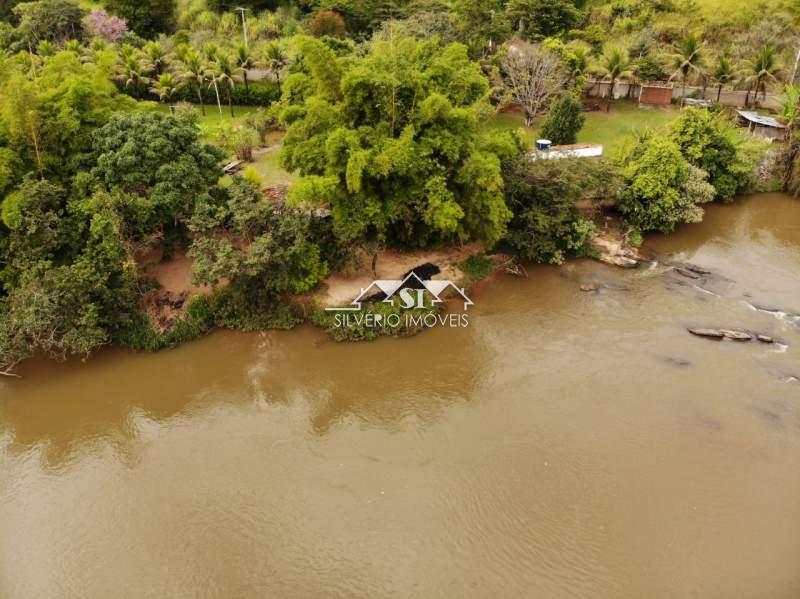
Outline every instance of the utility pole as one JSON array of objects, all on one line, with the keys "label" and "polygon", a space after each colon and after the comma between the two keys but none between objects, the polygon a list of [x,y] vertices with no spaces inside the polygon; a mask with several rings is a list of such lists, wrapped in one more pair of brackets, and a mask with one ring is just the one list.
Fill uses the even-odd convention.
[{"label": "utility pole", "polygon": [[241,16],[243,31],[244,45],[245,49],[248,49],[248,41],[246,21],[245,16],[245,12],[250,9],[243,7],[238,7],[233,10],[240,12]]}]

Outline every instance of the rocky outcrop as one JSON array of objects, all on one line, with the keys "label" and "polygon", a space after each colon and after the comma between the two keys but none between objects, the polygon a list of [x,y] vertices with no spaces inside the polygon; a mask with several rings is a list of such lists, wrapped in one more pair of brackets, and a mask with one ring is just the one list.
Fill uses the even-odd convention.
[{"label": "rocky outcrop", "polygon": [[637,250],[628,245],[626,236],[621,231],[617,224],[607,224],[607,227],[599,231],[592,240],[591,245],[595,258],[604,263],[615,266],[625,268],[636,268],[642,259]]}]

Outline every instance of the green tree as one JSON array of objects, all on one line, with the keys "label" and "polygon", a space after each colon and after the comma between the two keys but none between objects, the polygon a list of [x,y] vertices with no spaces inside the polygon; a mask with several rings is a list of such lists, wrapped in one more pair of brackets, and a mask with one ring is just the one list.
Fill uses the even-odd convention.
[{"label": "green tree", "polygon": [[290,200],[298,205],[311,206],[331,205],[338,237],[347,241],[368,238],[421,246],[445,239],[479,239],[492,244],[501,237],[510,214],[504,203],[500,159],[520,150],[510,136],[500,136],[489,146],[479,135],[477,113],[489,87],[478,65],[469,60],[466,47],[456,44],[443,47],[435,40],[422,42],[408,37],[393,42],[373,41],[364,57],[340,60],[318,40],[306,37],[298,43],[315,92],[298,106],[289,106],[281,116],[289,126],[281,154],[282,164],[302,177],[290,190]]},{"label": "green tree", "polygon": [[138,195],[146,200],[148,229],[153,230],[173,224],[182,215],[191,215],[197,202],[207,201],[210,190],[217,182],[221,174],[218,162],[224,157],[216,147],[200,143],[198,130],[194,125],[155,111],[116,115],[93,135],[94,149],[91,173],[102,189]]},{"label": "green tree", "polygon": [[124,241],[104,212],[85,215],[73,212],[64,189],[47,181],[28,178],[3,204],[3,224],[7,241],[2,278],[7,295],[0,301],[0,369],[7,370],[36,352],[62,359],[71,354],[85,356],[97,347],[110,342],[118,330],[126,324],[136,306],[134,297],[135,273],[126,268],[126,254]]},{"label": "green tree", "polygon": [[711,183],[716,191],[715,197],[729,202],[749,179],[750,167],[739,154],[736,134],[719,116],[706,110],[687,107],[670,126],[669,138],[677,144],[683,157],[691,164],[707,172]]},{"label": "green tree", "polygon": [[249,329],[274,326],[281,295],[304,293],[316,286],[329,271],[317,241],[319,237],[313,226],[313,217],[302,212],[284,207],[279,210],[264,200],[256,186],[241,177],[235,177],[231,185],[214,201],[199,204],[191,223],[195,238],[189,253],[193,260],[193,278],[196,283],[215,286],[224,280],[229,283],[218,297],[218,317],[223,325]]},{"label": "green tree", "polygon": [[562,263],[567,256],[585,254],[594,232],[594,227],[591,221],[582,218],[576,204],[594,184],[588,180],[597,175],[588,171],[594,167],[579,159],[557,160],[538,160],[533,162],[525,156],[505,163],[504,168],[507,202],[514,215],[508,227],[508,232],[503,242],[513,253],[527,260],[556,264]]},{"label": "green tree", "polygon": [[745,61],[745,69],[747,76],[747,81],[755,85],[755,97],[757,102],[759,93],[763,92],[764,99],[766,99],[766,90],[767,82],[773,81],[777,81],[782,71],[778,53],[774,46],[767,45],[760,48],[751,59]]},{"label": "green tree", "polygon": [[542,137],[550,140],[555,144],[573,144],[577,142],[577,135],[586,120],[582,112],[582,104],[572,93],[564,93],[551,104],[548,116],[543,125],[541,132]]},{"label": "green tree", "polygon": [[0,84],[4,92],[0,97],[0,116],[6,132],[7,144],[23,163],[24,172],[34,170],[50,178],[65,178],[75,171],[83,154],[90,149],[92,131],[106,122],[114,111],[132,109],[134,100],[119,94],[102,64],[84,63],[72,52],[60,52],[47,60],[34,79],[14,68],[0,69]]},{"label": "green tree", "polygon": [[282,43],[278,41],[273,40],[264,45],[262,52],[261,60],[265,66],[273,75],[276,81],[280,82],[282,72],[287,65],[289,60]]},{"label": "green tree", "polygon": [[618,47],[608,47],[604,52],[594,70],[609,82],[608,101],[606,107],[606,112],[610,111],[610,104],[616,83],[621,80],[629,79],[633,77],[633,64],[627,52]]},{"label": "green tree", "polygon": [[575,27],[584,16],[572,0],[509,0],[507,7],[507,13],[509,17],[516,26],[518,34],[530,40],[538,40],[545,37],[559,35]]},{"label": "green tree", "polygon": [[149,79],[146,74],[146,68],[141,58],[138,54],[131,54],[122,57],[122,61],[120,65],[119,78],[124,84],[125,88],[132,88],[135,98],[140,99],[142,87],[149,83]]},{"label": "green tree", "polygon": [[150,39],[155,37],[160,33],[171,33],[175,26],[175,18],[176,4],[175,0],[104,0],[105,7],[112,13],[126,20],[130,28],[142,37]]},{"label": "green tree", "polygon": [[235,61],[236,65],[242,73],[242,77],[246,90],[249,91],[248,71],[256,67],[256,62],[250,50],[242,44],[237,45]]},{"label": "green tree", "polygon": [[682,80],[682,97],[686,97],[686,88],[689,75],[693,72],[698,73],[702,73],[703,57],[703,43],[699,34],[695,33],[688,33],[677,43],[673,45],[673,52],[670,56],[674,70],[672,78],[680,75]]},{"label": "green tree", "polygon": [[169,101],[173,95],[180,87],[180,82],[169,72],[160,74],[153,84],[151,91],[157,95],[160,101],[165,102]]},{"label": "green tree", "polygon": [[12,10],[19,22],[17,30],[24,43],[36,46],[42,41],[55,42],[59,43],[69,39],[78,39],[82,36],[83,30],[82,20],[86,13],[74,0],[40,0],[32,2],[24,2],[16,5]]},{"label": "green tree", "polygon": [[512,27],[505,9],[505,4],[503,0],[453,0],[453,9],[458,21],[459,38],[467,44],[473,57],[482,57],[492,53],[511,35]]},{"label": "green tree", "polygon": [[207,80],[206,69],[199,54],[195,50],[187,49],[183,54],[182,65],[179,71],[179,78],[186,84],[195,89],[195,90],[202,114],[206,114],[202,90]]},{"label": "green tree", "polygon": [[236,82],[240,81],[240,75],[241,67],[238,66],[231,56],[224,52],[220,52],[212,63],[211,70],[212,74],[223,87],[226,91],[231,117],[235,117],[235,113],[233,105],[233,94]]},{"label": "green tree", "polygon": [[703,212],[699,204],[713,199],[715,189],[704,179],[708,176],[703,170],[691,166],[683,157],[679,146],[673,141],[665,137],[644,137],[624,160],[625,166],[623,170],[626,186],[617,206],[627,222],[643,232],[649,231],[672,232],[678,223],[701,221]]},{"label": "green tree", "polygon": [[168,65],[167,53],[161,43],[157,41],[149,41],[142,48],[142,52],[148,71],[158,76],[164,73]]},{"label": "green tree", "polygon": [[718,86],[716,101],[719,103],[723,86],[735,81],[737,76],[737,72],[730,58],[725,55],[721,55],[718,59],[712,75],[714,80]]}]

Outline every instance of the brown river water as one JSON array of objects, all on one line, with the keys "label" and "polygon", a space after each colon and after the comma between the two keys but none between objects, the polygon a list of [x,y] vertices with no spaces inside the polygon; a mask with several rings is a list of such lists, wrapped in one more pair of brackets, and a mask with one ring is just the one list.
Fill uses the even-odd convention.
[{"label": "brown river water", "polygon": [[[0,381],[0,599],[423,597],[798,598],[800,594],[800,381],[800,325],[787,314],[753,310],[755,305],[800,314],[800,201],[778,194],[765,194],[710,208],[703,224],[684,227],[671,237],[648,237],[645,248],[662,258],[652,267],[629,271],[581,260],[558,267],[531,266],[528,279],[504,276],[475,290],[468,329],[436,329],[414,338],[339,345],[311,327],[259,335],[222,332],[156,356],[105,350],[86,363],[31,363],[22,368],[23,379]],[[686,326],[743,328],[773,335],[781,344],[717,342],[690,336]],[[700,282],[665,271],[668,260],[689,261],[713,272]],[[588,282],[602,286],[596,294],[578,291]]]}]

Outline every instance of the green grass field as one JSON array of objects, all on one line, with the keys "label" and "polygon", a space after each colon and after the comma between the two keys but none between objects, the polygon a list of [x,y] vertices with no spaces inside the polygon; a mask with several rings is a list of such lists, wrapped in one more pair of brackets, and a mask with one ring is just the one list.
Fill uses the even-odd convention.
[{"label": "green grass field", "polygon": [[263,187],[271,187],[284,184],[291,185],[297,178],[297,176],[287,171],[280,166],[279,161],[280,148],[275,145],[265,152],[259,153],[251,165],[260,176]]},{"label": "green grass field", "polygon": [[[639,109],[637,102],[619,101],[612,104],[610,112],[601,111],[585,113],[586,119],[584,126],[578,135],[578,142],[603,144],[605,156],[612,156],[625,146],[626,142],[632,138],[635,132],[655,128],[659,128],[672,121],[677,116],[679,111],[673,108],[661,109]],[[537,117],[531,128],[525,129],[523,115],[516,113],[505,113],[494,116],[485,126],[490,129],[504,130],[521,128],[525,130],[525,137],[530,145],[533,146],[545,117]]]},{"label": "green grass field", "polygon": [[[198,124],[204,138],[210,138],[212,142],[216,129],[221,125],[236,125],[243,124],[248,114],[256,111],[260,107],[254,106],[250,106],[234,105],[234,112],[235,116],[231,118],[230,109],[226,104],[223,104],[221,115],[217,104],[207,105],[205,107],[205,115],[202,114],[198,106],[196,105],[198,111],[199,119]],[[170,112],[169,106],[164,104],[157,104],[157,110],[164,112]]]},{"label": "green grass field", "polygon": [[[676,109],[640,109],[637,103],[628,101],[613,102],[610,112],[601,111],[585,113],[586,121],[578,136],[578,143],[596,143],[604,145],[604,155],[613,157],[632,139],[635,132],[639,132],[652,128],[660,128],[673,120],[680,112]],[[271,149],[257,153],[254,162],[249,165],[258,173],[264,187],[293,183],[297,177],[283,169],[279,163],[279,154],[280,134],[270,139]],[[206,115],[200,117],[199,124],[204,140],[214,143],[216,129],[222,124],[242,124],[248,114],[256,110],[254,106],[234,106],[235,117],[231,117],[228,107],[224,106],[221,116],[216,105],[206,105]],[[531,128],[524,128],[523,116],[518,113],[502,113],[494,116],[483,126],[489,130],[523,129],[528,143],[533,146],[545,117],[538,117]],[[159,103],[157,109],[165,112],[169,110],[168,106]]]}]

